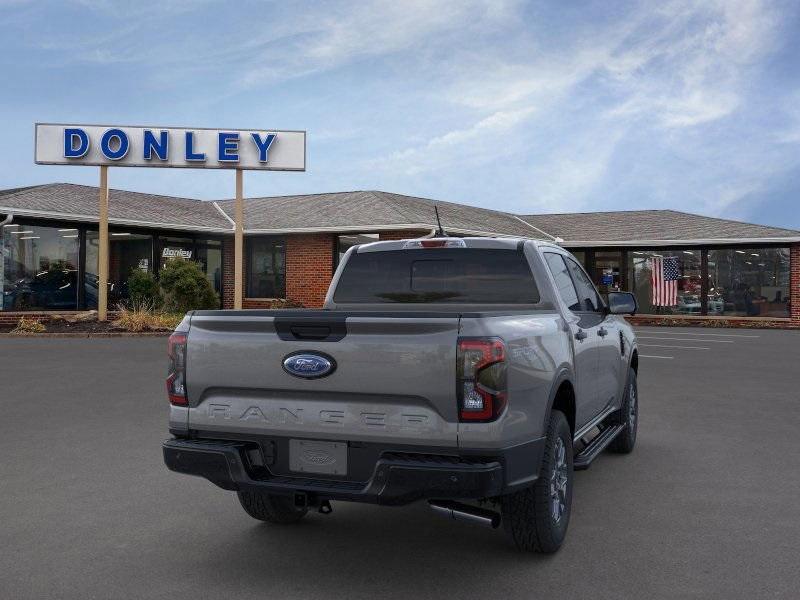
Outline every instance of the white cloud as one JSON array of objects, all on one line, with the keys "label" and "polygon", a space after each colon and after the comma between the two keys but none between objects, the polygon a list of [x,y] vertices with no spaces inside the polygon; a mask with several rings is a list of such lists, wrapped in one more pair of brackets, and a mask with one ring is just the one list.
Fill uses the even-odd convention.
[{"label": "white cloud", "polygon": [[481,120],[468,128],[454,130],[433,138],[421,145],[396,152],[384,159],[374,161],[372,165],[387,167],[393,170],[399,170],[410,175],[428,171],[435,171],[446,167],[458,161],[460,169],[477,163],[483,164],[489,159],[497,159],[504,153],[502,147],[505,143],[503,135],[530,118],[534,111],[533,107],[509,111],[499,111]]},{"label": "white cloud", "polygon": [[[630,133],[652,132],[662,150],[689,157],[696,154],[689,145],[699,142],[693,132],[736,114],[748,102],[753,74],[778,43],[776,31],[780,13],[773,5],[758,0],[734,2],[669,2],[655,9],[647,3],[616,21],[581,26],[574,35],[546,45],[538,28],[523,32],[510,30],[504,46],[455,52],[447,62],[449,73],[443,97],[455,110],[462,106],[463,126],[437,133],[411,149],[391,154],[376,162],[389,172],[412,174],[465,165],[480,165],[489,170],[515,151],[520,155],[519,180],[514,184],[530,197],[509,201],[510,207],[537,205],[541,210],[575,210],[586,206],[608,182],[612,159]],[[749,172],[763,162],[755,158],[751,165],[726,174],[723,166],[717,174],[728,177],[728,187],[712,189],[719,199],[706,207],[717,214],[757,189]],[[492,145],[480,153],[471,142],[491,129]]]},{"label": "white cloud", "polygon": [[[772,179],[799,167],[800,89],[789,81],[769,81],[766,67],[776,54],[791,63],[784,45],[796,31],[797,7],[785,0],[686,0],[569,3],[475,0],[251,3],[237,9],[181,0],[120,4],[107,0],[83,0],[84,8],[28,6],[17,12],[17,22],[27,21],[27,30],[14,44],[32,44],[14,60],[44,78],[59,66],[91,63],[94,77],[109,79],[102,86],[135,82],[144,95],[158,88],[173,106],[186,107],[186,122],[222,118],[285,123],[309,129],[310,171],[290,185],[345,189],[366,185],[460,200],[476,197],[501,209],[565,211],[591,208],[667,206],[713,212],[746,211],[749,202],[762,201]],[[70,27],[51,26],[61,10],[73,20]],[[155,107],[135,97],[130,109],[145,112]],[[4,30],[8,40],[15,25]]]},{"label": "white cloud", "polygon": [[405,0],[401,2],[382,0],[371,0],[354,4],[346,3],[309,11],[295,21],[294,36],[302,36],[302,42],[281,48],[271,45],[261,60],[246,70],[240,81],[247,87],[329,70],[362,58],[408,52],[417,55],[420,50],[431,46],[433,40],[437,39],[462,41],[466,34],[479,28],[493,27],[510,22],[517,0],[441,0],[434,2],[423,0]]}]

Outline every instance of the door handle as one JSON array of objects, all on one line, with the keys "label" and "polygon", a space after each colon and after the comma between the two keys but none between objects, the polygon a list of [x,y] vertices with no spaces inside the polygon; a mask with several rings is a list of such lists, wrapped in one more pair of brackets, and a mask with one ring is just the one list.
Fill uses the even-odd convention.
[{"label": "door handle", "polygon": [[580,330],[574,334],[575,339],[582,341],[588,337],[586,332],[582,330]]},{"label": "door handle", "polygon": [[605,337],[607,334],[608,336],[608,330],[607,330],[601,326],[599,330],[598,331],[598,335],[602,337]]}]

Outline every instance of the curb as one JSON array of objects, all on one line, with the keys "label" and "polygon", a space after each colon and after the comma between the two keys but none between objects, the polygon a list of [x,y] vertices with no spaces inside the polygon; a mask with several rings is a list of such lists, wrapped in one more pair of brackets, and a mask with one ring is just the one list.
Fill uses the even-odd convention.
[{"label": "curb", "polygon": [[12,338],[122,338],[145,337],[166,337],[172,334],[166,330],[165,332],[142,332],[138,333],[128,332],[80,332],[30,333],[13,334],[11,333],[0,333],[0,339]]}]

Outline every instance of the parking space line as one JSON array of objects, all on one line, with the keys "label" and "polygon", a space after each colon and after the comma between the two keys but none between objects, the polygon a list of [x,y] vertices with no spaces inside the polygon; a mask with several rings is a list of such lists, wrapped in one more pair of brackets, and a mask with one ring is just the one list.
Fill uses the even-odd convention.
[{"label": "parking space line", "polygon": [[644,347],[656,347],[663,348],[686,349],[708,350],[711,348],[707,347],[683,346],[676,346],[656,344],[639,344],[639,346]]},{"label": "parking space line", "polygon": [[651,330],[645,330],[639,329],[642,333],[664,335],[682,335],[697,336],[720,337],[749,338],[759,338],[759,335],[731,334],[707,333],[683,332],[662,331],[650,329]]},{"label": "parking space line", "polygon": [[681,338],[665,337],[647,336],[643,336],[639,335],[637,339],[663,340],[676,341],[690,341],[694,342],[701,341],[704,343],[734,343],[734,340],[719,340],[713,339],[691,338]]},{"label": "parking space line", "polygon": [[666,356],[646,355],[642,354],[641,353],[640,358],[644,358],[663,359],[674,359],[674,357],[670,356]]}]

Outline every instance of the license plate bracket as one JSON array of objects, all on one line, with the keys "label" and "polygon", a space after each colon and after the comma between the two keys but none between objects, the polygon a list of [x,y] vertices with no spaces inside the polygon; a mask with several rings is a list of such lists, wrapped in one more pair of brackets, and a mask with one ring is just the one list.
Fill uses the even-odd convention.
[{"label": "license plate bracket", "polygon": [[347,475],[348,446],[346,442],[289,439],[289,469],[294,472],[307,474]]}]

